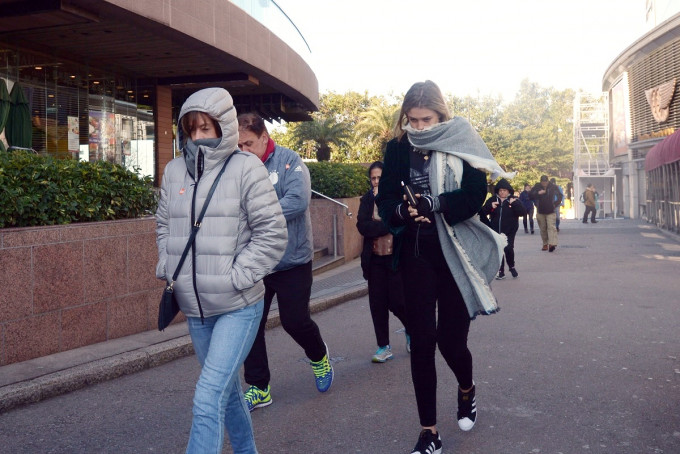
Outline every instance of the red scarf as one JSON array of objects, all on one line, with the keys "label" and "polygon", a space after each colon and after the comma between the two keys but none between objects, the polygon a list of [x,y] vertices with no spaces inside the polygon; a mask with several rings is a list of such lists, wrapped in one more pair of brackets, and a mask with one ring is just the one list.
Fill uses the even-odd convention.
[{"label": "red scarf", "polygon": [[266,150],[264,154],[261,159],[263,163],[267,161],[268,158],[274,150],[275,148],[275,142],[270,138],[269,138]]}]

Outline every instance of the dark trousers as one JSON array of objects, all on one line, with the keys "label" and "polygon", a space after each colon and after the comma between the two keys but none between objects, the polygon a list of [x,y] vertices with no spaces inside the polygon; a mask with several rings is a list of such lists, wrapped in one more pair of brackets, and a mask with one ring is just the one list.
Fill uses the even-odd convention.
[{"label": "dark trousers", "polygon": [[[446,363],[455,375],[460,387],[467,389],[473,385],[472,372],[472,356],[467,346],[470,318],[461,294],[444,258],[438,238],[419,239],[417,251],[413,238],[406,237],[401,252],[402,273],[405,277],[405,304],[409,333],[411,337],[411,370],[420,422],[422,426],[432,426],[436,424],[436,402],[437,381],[435,363],[435,353],[437,345]],[[456,395],[454,391],[447,391],[447,395]]]},{"label": "dark trousers", "polygon": [[507,239],[508,243],[504,250],[504,256],[499,269],[503,272],[505,263],[507,262],[509,268],[514,268],[515,266],[514,241],[515,237],[515,233],[510,234],[506,234]]},{"label": "dark trousers", "polygon": [[595,222],[596,220],[596,213],[597,211],[595,207],[593,207],[586,205],[584,214],[583,218],[583,222],[587,223],[587,219],[589,214],[591,214],[591,222]]},{"label": "dark trousers", "polygon": [[530,226],[530,230],[534,232],[534,217],[533,219],[534,213],[534,207],[532,206],[531,208],[527,210],[527,215],[526,213],[523,217],[523,225],[526,232],[527,228],[527,217],[529,220]]},{"label": "dark trousers", "polygon": [[263,390],[269,385],[270,377],[265,339],[265,327],[273,296],[277,295],[279,314],[282,327],[304,350],[307,357],[314,362],[322,359],[326,353],[326,348],[317,325],[311,318],[309,304],[313,279],[312,274],[312,261],[305,264],[286,270],[276,272],[267,276],[263,280],[265,288],[263,316],[253,346],[244,363],[244,377],[246,382]]},{"label": "dark trousers", "polygon": [[370,260],[368,285],[369,305],[378,347],[382,347],[390,344],[389,329],[389,315],[390,311],[399,319],[406,329],[406,322],[404,302],[404,295],[401,272],[392,270],[392,255],[384,256],[372,255]]}]

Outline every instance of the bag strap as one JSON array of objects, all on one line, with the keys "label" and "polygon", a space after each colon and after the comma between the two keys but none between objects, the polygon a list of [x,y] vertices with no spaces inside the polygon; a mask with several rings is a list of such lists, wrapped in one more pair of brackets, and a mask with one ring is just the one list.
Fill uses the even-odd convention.
[{"label": "bag strap", "polygon": [[226,168],[229,161],[236,152],[234,152],[227,158],[220,171],[215,179],[207,196],[201,211],[196,221],[192,227],[192,230],[177,267],[172,277],[172,280],[168,286],[171,290],[178,276],[186,257],[194,242],[199,229],[200,229],[202,221],[208,205],[215,191],[219,181]]}]

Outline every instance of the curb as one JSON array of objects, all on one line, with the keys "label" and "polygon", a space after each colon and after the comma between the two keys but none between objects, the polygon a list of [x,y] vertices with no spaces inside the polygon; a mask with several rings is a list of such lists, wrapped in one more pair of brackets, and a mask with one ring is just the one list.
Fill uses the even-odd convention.
[{"label": "curb", "polygon": [[[194,354],[189,334],[172,339],[76,366],[29,380],[5,386],[0,389],[0,414],[23,405],[37,402],[99,383],[161,365],[174,360]],[[353,299],[366,295],[369,291],[365,283],[330,296],[316,299],[310,301],[310,313],[317,313]],[[265,329],[275,328],[281,324],[279,315],[277,311],[270,313]]]}]

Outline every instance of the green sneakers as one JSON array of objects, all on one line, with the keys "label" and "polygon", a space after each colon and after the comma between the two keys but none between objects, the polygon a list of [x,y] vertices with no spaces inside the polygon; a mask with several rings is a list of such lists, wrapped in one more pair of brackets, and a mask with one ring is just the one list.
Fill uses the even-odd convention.
[{"label": "green sneakers", "polygon": [[251,413],[255,408],[265,407],[273,403],[270,393],[271,389],[269,384],[266,389],[262,390],[255,386],[250,386],[243,396]]},{"label": "green sneakers", "polygon": [[334,373],[332,366],[329,359],[328,348],[326,345],[326,354],[320,361],[310,361],[314,373],[316,385],[319,392],[326,392],[330,387],[333,381]]}]

